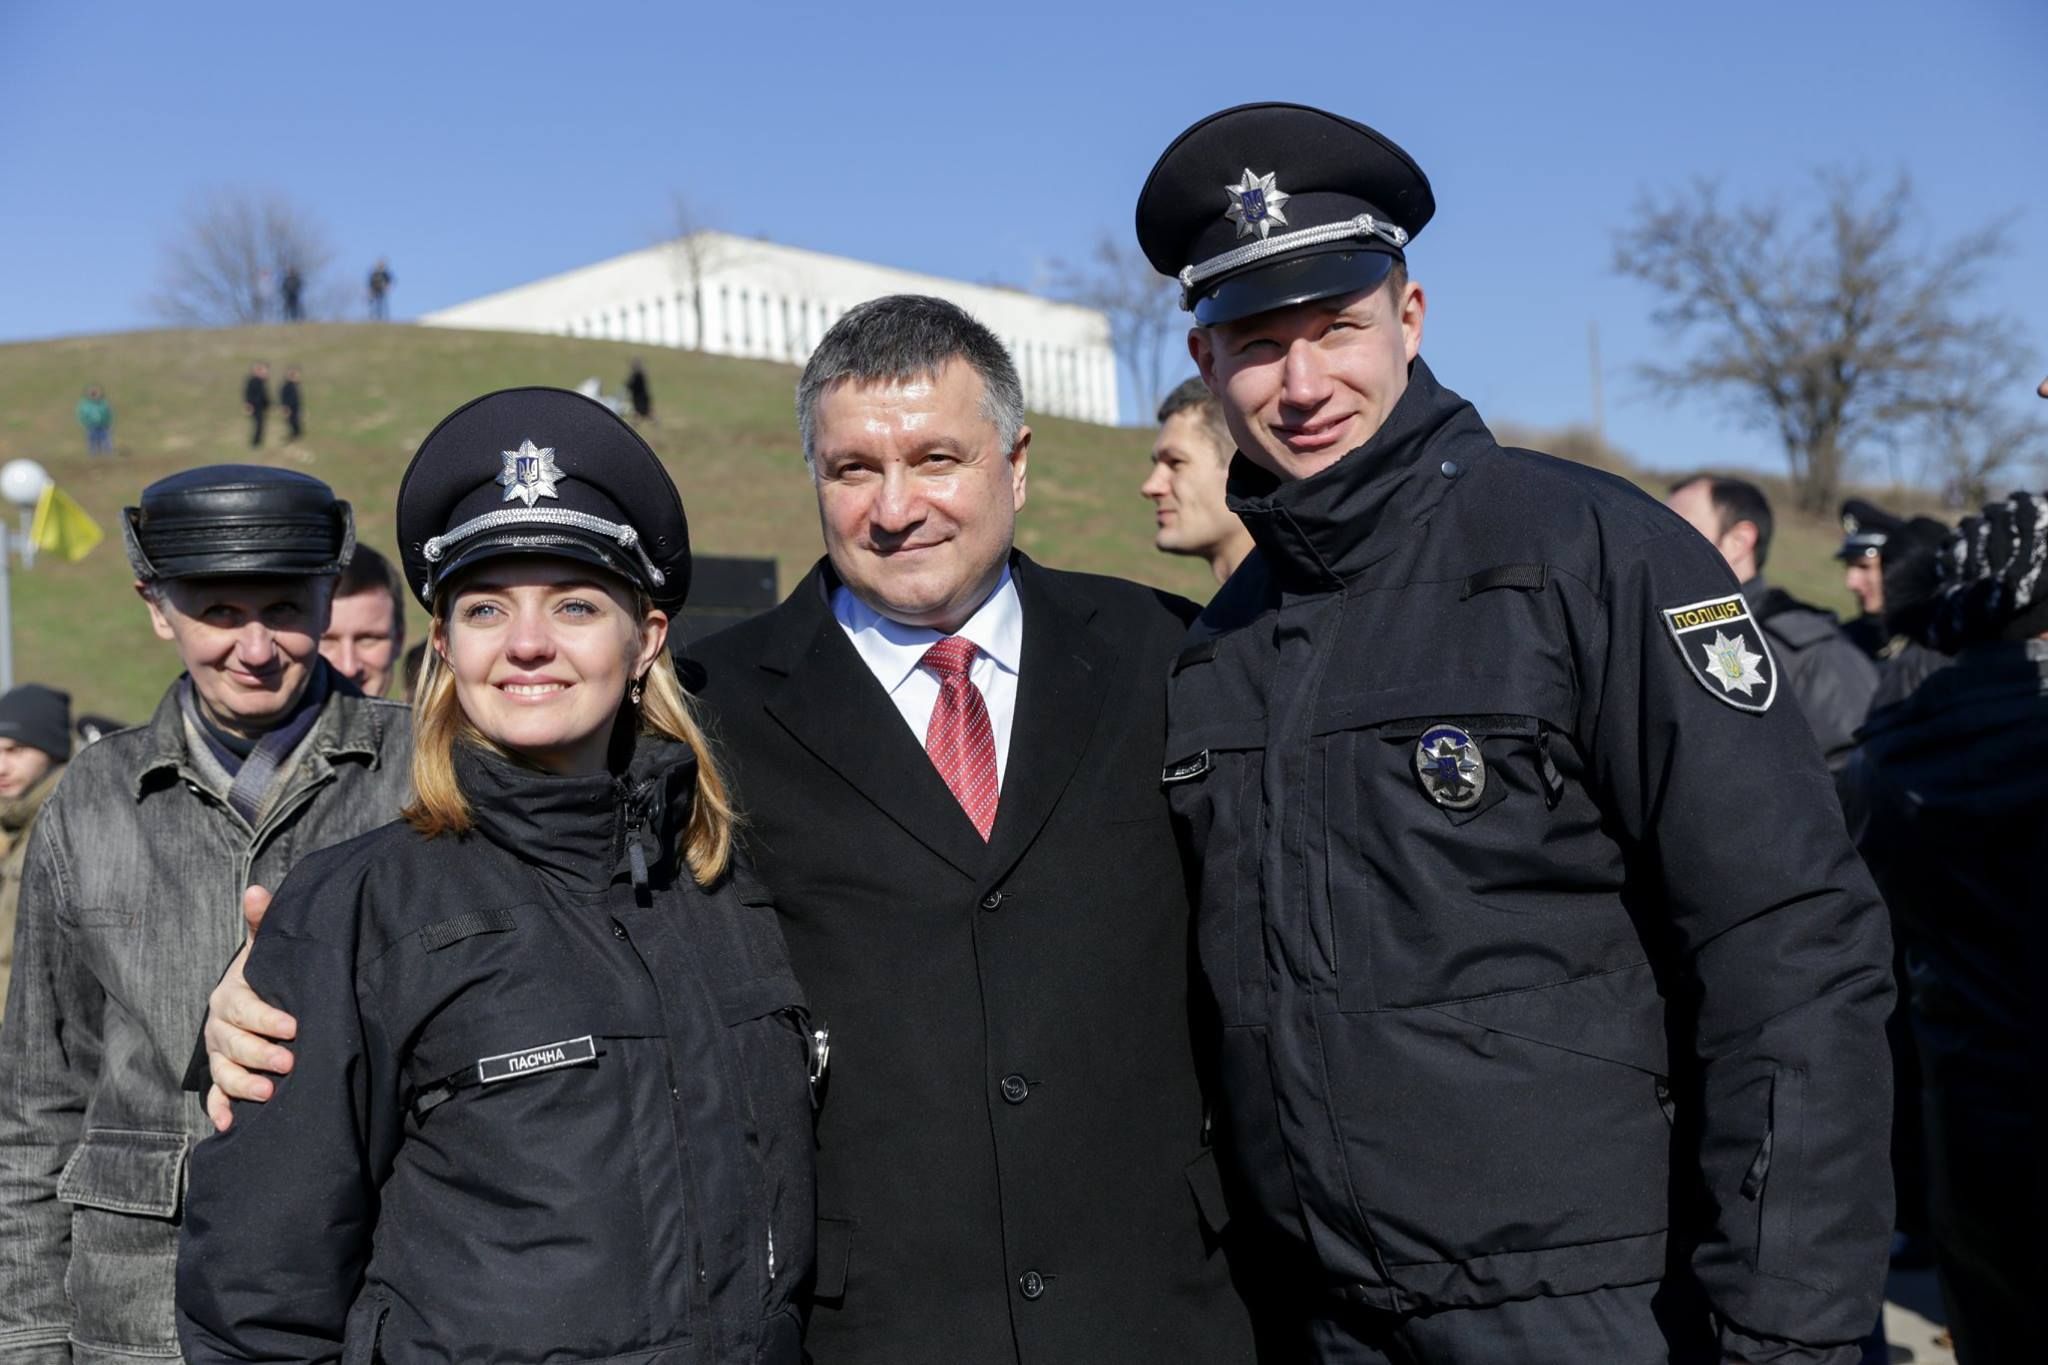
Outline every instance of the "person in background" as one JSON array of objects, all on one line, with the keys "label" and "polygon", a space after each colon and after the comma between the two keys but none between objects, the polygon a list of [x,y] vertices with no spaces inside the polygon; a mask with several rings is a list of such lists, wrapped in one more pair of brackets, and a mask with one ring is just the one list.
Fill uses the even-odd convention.
[{"label": "person in background", "polygon": [[0,1004],[5,1002],[11,974],[21,875],[33,822],[71,756],[70,695],[39,684],[22,684],[0,696]]},{"label": "person in background", "polygon": [[88,388],[76,408],[77,419],[86,432],[88,455],[113,454],[111,435],[114,413],[100,386],[95,385]]},{"label": "person in background", "polygon": [[2048,575],[2048,495],[2021,492],[1965,518],[1939,554],[1941,590],[1922,622],[1921,640],[1955,659],[1909,695],[1871,714],[1848,779],[1865,814],[1859,845],[1906,943],[1912,1030],[1919,1046],[1933,1242],[1950,1327],[1960,1365],[1998,1365],[2039,1359],[2043,1342],[2038,1295],[2048,1276],[2038,1224],[2040,1155],[2038,1064],[2048,1045],[2038,994],[2044,969],[2042,834],[2048,827]]},{"label": "person in background", "polygon": [[1950,662],[1949,657],[1925,645],[1920,637],[1939,594],[1940,549],[1952,528],[1930,517],[1916,516],[1902,520],[1886,537],[1878,552],[1881,580],[1881,625],[1886,638],[1874,654],[1879,666],[1879,685],[1872,701],[1872,711],[1908,696],[1932,673]]},{"label": "person in background", "polygon": [[406,592],[397,570],[382,553],[360,541],[338,581],[326,631],[321,635],[320,652],[334,669],[353,683],[366,697],[388,696],[395,664],[404,649]]},{"label": "person in background", "polygon": [[1741,585],[1744,602],[1768,636],[1785,679],[1831,771],[1840,772],[1854,743],[1855,731],[1867,714],[1878,680],[1876,668],[1843,633],[1834,614],[1802,602],[1763,579],[1772,537],[1773,513],[1763,491],[1748,481],[1701,473],[1674,481],[1666,503],[1715,546]]},{"label": "person in background", "polygon": [[281,280],[281,292],[284,320],[288,322],[303,321],[302,296],[304,279],[296,266],[288,266]]},{"label": "person in background", "polygon": [[637,424],[653,424],[655,420],[650,385],[641,358],[635,357],[632,361],[628,378],[625,385],[633,419]]},{"label": "person in background", "polygon": [[1162,552],[1203,558],[1219,586],[1228,579],[1252,547],[1251,537],[1225,500],[1228,465],[1236,449],[1222,420],[1220,405],[1198,376],[1178,385],[1161,404],[1157,416],[1160,425],[1152,451],[1152,466],[1139,491],[1155,505],[1155,548]]},{"label": "person in background", "polygon": [[370,272],[367,283],[370,318],[376,321],[388,321],[388,294],[396,279],[385,260],[380,258]]},{"label": "person in background", "polygon": [[267,411],[272,404],[268,380],[269,371],[266,363],[258,362],[252,365],[244,385],[243,402],[245,413],[251,420],[251,448],[262,446]]},{"label": "person in background", "polygon": [[278,394],[279,402],[285,412],[288,426],[287,443],[296,441],[303,435],[303,398],[299,368],[293,367],[287,369]]},{"label": "person in background", "polygon": [[1885,596],[1883,576],[1882,551],[1890,535],[1904,524],[1905,520],[1864,499],[1852,498],[1843,502],[1839,516],[1844,538],[1834,557],[1843,564],[1844,585],[1858,604],[1858,615],[1842,627],[1859,649],[1875,661],[1883,659],[1885,647],[1894,638],[1884,623]]},{"label": "person in background", "polygon": [[298,859],[392,821],[408,797],[409,711],[359,697],[317,653],[335,581],[353,546],[353,513],[323,482],[294,471],[222,464],[186,470],[151,483],[122,519],[136,589],[156,634],[183,667],[147,724],[106,736],[78,753],[36,819],[21,880],[14,977],[0,1034],[0,1358],[91,1359],[85,1343],[120,1348],[104,1358],[178,1358],[172,1286],[189,1146],[210,1131],[203,1109],[182,1088],[209,990],[241,942],[254,886],[275,887]]}]

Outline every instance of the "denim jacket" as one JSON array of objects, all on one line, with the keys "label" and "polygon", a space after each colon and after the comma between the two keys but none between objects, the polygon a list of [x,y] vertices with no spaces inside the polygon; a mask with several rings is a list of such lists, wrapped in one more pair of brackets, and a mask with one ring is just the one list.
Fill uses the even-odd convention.
[{"label": "denim jacket", "polygon": [[78,755],[35,824],[21,886],[15,971],[0,1037],[0,1362],[129,1362],[179,1358],[172,1294],[188,1148],[210,1130],[198,1097],[180,1090],[212,987],[242,940],[241,894],[251,883],[276,888],[300,858],[394,820],[408,796],[410,716],[402,706],[332,690],[315,725],[288,761],[254,829],[228,805],[222,769],[194,741],[173,686],[148,724],[106,737]]}]

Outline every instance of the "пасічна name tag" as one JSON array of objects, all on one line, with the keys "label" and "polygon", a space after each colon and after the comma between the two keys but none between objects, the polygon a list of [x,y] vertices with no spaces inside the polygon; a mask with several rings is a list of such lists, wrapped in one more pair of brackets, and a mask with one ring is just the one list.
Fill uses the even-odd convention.
[{"label": "\u043f\u0430\u0441\u0456\u0447\u043d\u0430 name tag", "polygon": [[481,1058],[477,1063],[479,1083],[486,1085],[535,1073],[595,1061],[594,1035],[586,1035],[527,1049]]}]

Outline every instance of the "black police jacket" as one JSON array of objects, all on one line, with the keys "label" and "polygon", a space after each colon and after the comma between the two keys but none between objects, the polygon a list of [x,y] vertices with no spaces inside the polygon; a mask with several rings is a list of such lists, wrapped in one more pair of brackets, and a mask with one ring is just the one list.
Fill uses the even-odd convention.
[{"label": "black police jacket", "polygon": [[745,871],[700,890],[675,852],[697,777],[686,747],[645,738],[626,777],[553,778],[462,748],[457,767],[477,823],[470,835],[427,839],[400,822],[304,860],[280,889],[246,967],[252,988],[299,1019],[294,1064],[268,1104],[238,1104],[231,1129],[194,1149],[178,1273],[179,1333],[187,1360],[589,1360],[629,1355],[639,1365],[798,1361],[799,1306],[813,1263],[812,1134],[804,1008],[770,904],[738,888]]},{"label": "black police jacket", "polygon": [[1393,1312],[1653,1281],[1689,1259],[1739,1357],[1747,1337],[1838,1344],[1866,1334],[1878,1308],[1891,1215],[1888,1165],[1890,944],[1880,903],[1846,836],[1828,775],[1725,565],[1700,536],[1646,495],[1598,471],[1495,445],[1475,411],[1415,362],[1407,390],[1375,438],[1316,477],[1281,487],[1239,457],[1231,501],[1259,546],[1197,622],[1173,670],[1165,783],[1200,872],[1197,935],[1201,968],[1222,1016],[1223,1151],[1328,1292]]}]

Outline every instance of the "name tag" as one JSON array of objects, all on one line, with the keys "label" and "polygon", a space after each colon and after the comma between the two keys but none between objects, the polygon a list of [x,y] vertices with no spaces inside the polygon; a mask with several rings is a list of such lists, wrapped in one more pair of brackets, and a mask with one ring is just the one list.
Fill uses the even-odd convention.
[{"label": "name tag", "polygon": [[1193,780],[1206,774],[1211,766],[1210,751],[1205,749],[1194,755],[1171,762],[1162,768],[1161,784],[1171,784]]},{"label": "name tag", "polygon": [[585,1036],[479,1059],[477,1065],[479,1083],[486,1085],[536,1073],[594,1061],[596,1057],[593,1035]]}]

